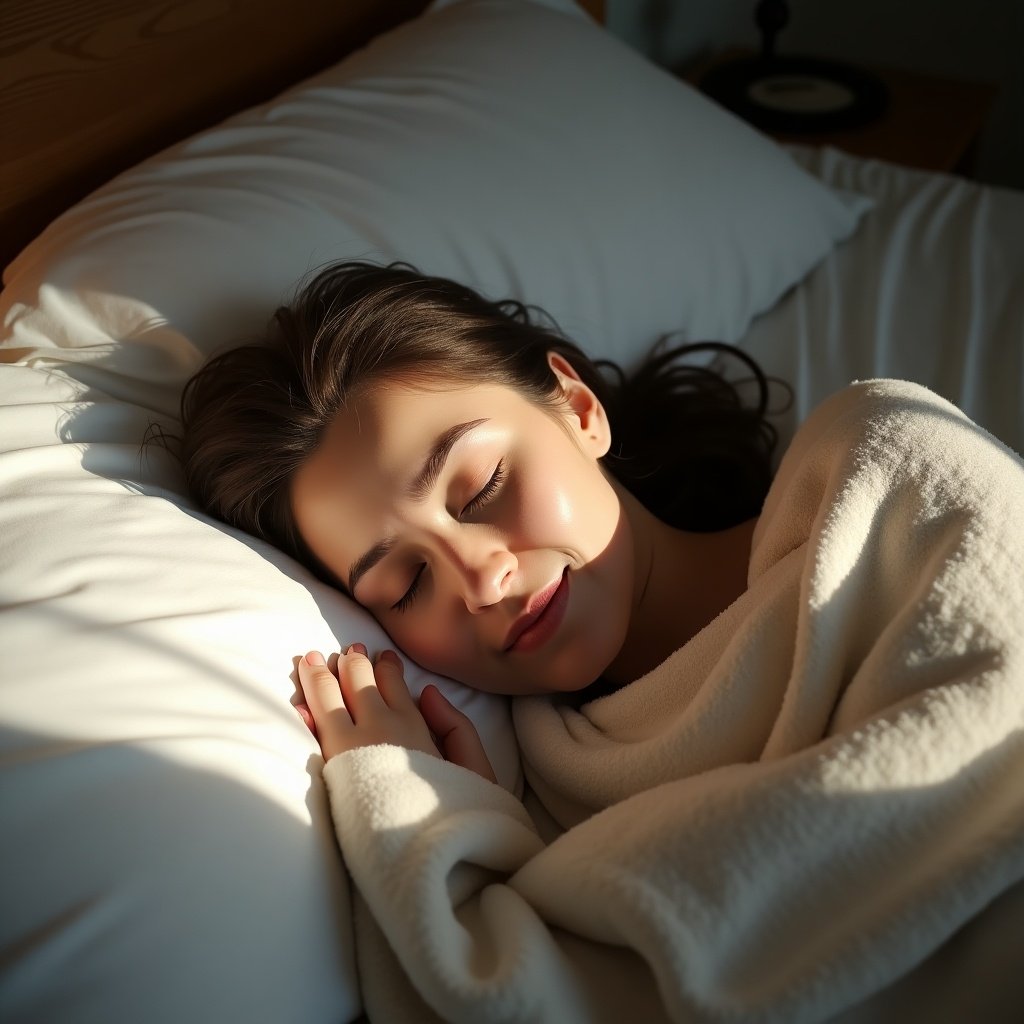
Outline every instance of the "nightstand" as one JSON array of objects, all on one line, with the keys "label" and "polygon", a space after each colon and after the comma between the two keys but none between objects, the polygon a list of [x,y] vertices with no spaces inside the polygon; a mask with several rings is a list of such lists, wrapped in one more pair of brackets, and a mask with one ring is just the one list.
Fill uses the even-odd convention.
[{"label": "nightstand", "polygon": [[[969,176],[973,172],[977,144],[997,91],[996,85],[940,77],[894,69],[866,68],[881,79],[890,92],[887,108],[876,120],[862,127],[835,132],[806,134],[772,134],[778,141],[808,145],[829,145],[858,156],[875,157],[891,162],[929,170],[953,172]],[[725,60],[752,55],[752,50],[732,49],[699,62],[684,70],[682,77],[696,86],[702,75]]]}]

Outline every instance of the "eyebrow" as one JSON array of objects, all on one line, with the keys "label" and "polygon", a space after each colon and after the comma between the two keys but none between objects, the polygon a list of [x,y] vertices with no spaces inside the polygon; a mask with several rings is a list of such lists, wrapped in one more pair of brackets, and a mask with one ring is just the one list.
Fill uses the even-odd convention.
[{"label": "eyebrow", "polygon": [[[484,423],[488,422],[488,418],[484,417],[454,425],[440,435],[435,441],[422,467],[407,489],[406,494],[412,501],[421,502],[429,495],[441,473],[453,447],[463,435]],[[353,595],[360,578],[385,557],[394,546],[394,538],[389,538],[378,542],[352,563],[349,572],[348,592]]]}]

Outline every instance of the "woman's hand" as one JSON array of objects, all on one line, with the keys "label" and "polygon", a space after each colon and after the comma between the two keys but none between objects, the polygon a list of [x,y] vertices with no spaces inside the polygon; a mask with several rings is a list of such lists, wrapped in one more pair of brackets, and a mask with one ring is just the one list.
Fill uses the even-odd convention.
[{"label": "woman's hand", "polygon": [[363,644],[354,644],[339,655],[335,674],[319,652],[312,651],[299,661],[299,678],[306,704],[298,711],[317,737],[325,760],[350,749],[378,744],[392,744],[442,757],[495,782],[495,777],[476,730],[469,718],[457,709],[431,684],[423,690],[418,708],[405,683],[401,660],[394,651],[382,651],[371,664]]}]

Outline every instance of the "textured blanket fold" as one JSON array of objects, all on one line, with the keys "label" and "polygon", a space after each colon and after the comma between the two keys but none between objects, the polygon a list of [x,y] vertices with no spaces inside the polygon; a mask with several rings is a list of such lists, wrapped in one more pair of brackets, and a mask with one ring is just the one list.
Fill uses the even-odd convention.
[{"label": "textured blanket fold", "polygon": [[[356,949],[368,1015],[376,1021],[821,1021],[871,1004],[1024,877],[1024,463],[946,402],[915,384],[877,381],[853,385],[816,409],[783,458],[754,536],[746,593],[660,667],[619,691],[575,709],[541,697],[516,700],[514,716],[530,789],[564,831],[546,845],[522,805],[508,793],[455,766],[392,746],[365,748],[332,759],[324,768],[341,849],[360,895]],[[927,982],[937,1001],[973,980],[948,972]]]}]

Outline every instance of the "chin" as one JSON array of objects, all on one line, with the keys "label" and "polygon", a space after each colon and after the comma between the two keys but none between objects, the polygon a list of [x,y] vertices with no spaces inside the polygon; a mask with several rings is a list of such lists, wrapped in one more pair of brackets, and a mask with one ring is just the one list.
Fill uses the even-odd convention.
[{"label": "chin", "polygon": [[549,692],[573,693],[577,693],[588,688],[598,681],[601,677],[603,673],[599,672],[595,674],[589,674],[565,681],[562,685],[558,685],[552,688]]},{"label": "chin", "polygon": [[540,686],[533,689],[533,693],[577,693],[591,686],[601,678],[614,659],[610,656],[595,658],[591,648],[589,658],[581,657],[578,653],[574,656],[566,652],[562,660],[568,662],[564,671],[553,673],[551,678],[542,682]]}]

